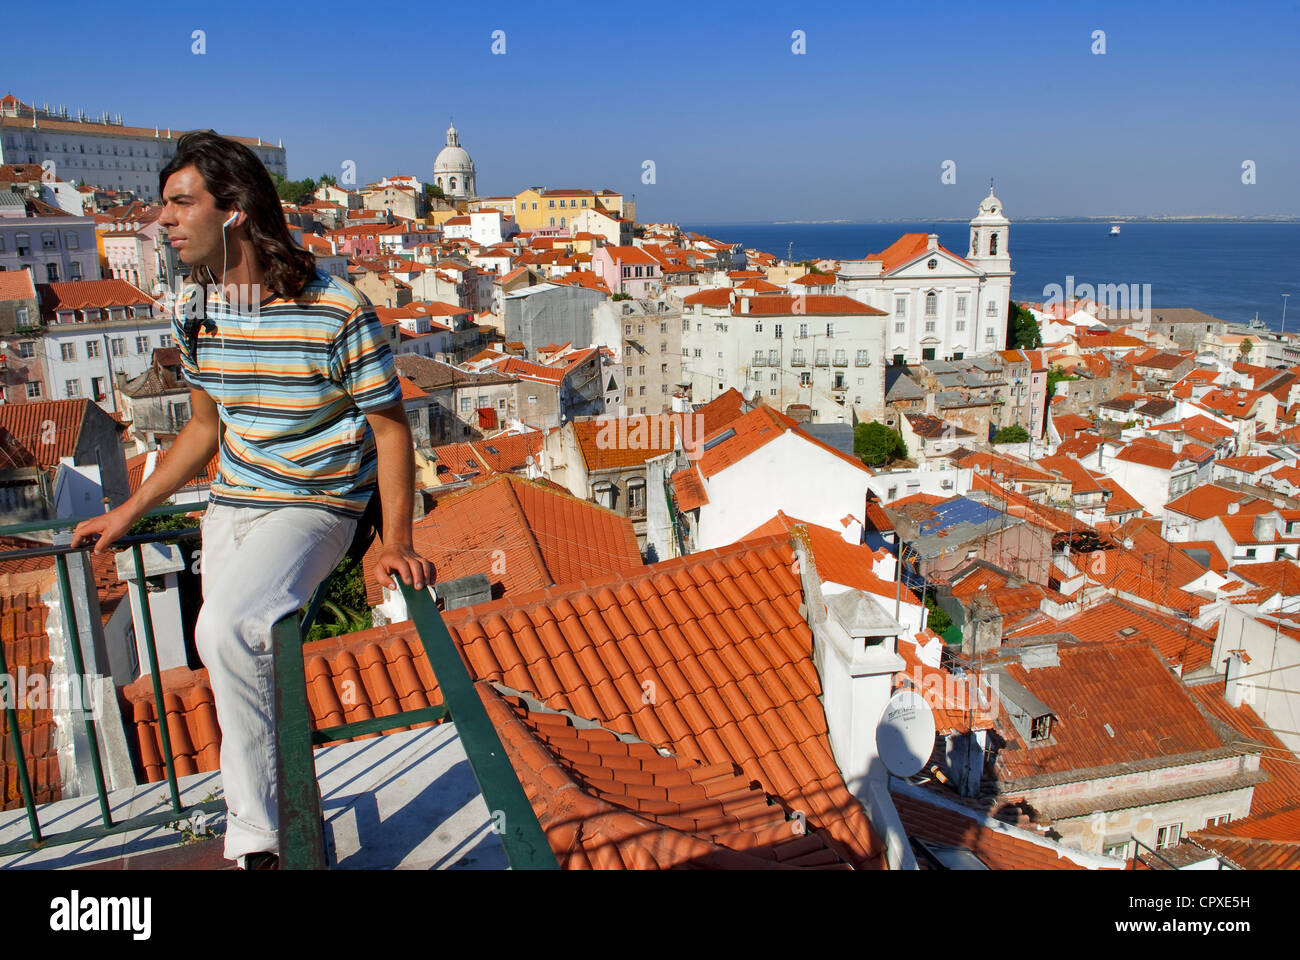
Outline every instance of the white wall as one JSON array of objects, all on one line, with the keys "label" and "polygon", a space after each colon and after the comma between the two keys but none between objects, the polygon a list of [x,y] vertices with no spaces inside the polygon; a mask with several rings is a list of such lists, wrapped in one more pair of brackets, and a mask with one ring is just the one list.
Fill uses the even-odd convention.
[{"label": "white wall", "polygon": [[840,529],[840,519],[849,514],[861,519],[865,508],[865,497],[870,474],[791,431],[787,432],[705,481],[710,502],[701,508],[697,550],[706,550],[733,543],[770,519],[780,510],[791,516],[832,529]]}]

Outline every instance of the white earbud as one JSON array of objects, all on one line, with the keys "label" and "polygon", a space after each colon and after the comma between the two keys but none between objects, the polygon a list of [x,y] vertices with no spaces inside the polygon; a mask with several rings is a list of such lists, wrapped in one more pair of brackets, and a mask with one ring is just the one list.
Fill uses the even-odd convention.
[{"label": "white earbud", "polygon": [[223,224],[223,230],[227,228],[233,224],[237,218],[239,212],[236,210]]}]

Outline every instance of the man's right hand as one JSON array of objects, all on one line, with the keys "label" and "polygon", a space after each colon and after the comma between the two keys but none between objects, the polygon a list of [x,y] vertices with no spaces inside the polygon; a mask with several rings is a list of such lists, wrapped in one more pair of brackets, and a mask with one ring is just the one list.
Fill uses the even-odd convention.
[{"label": "man's right hand", "polygon": [[74,528],[71,547],[75,549],[98,535],[92,553],[99,554],[105,552],[110,545],[127,533],[138,517],[123,505],[107,513],[90,518],[81,522]]}]

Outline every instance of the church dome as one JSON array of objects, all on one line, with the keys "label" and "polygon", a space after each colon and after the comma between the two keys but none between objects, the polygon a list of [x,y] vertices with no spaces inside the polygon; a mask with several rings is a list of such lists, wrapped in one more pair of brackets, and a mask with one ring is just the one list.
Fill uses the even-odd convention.
[{"label": "church dome", "polygon": [[459,145],[458,132],[453,124],[446,131],[446,144],[436,157],[433,167],[434,180],[449,197],[472,197],[474,193],[475,167],[467,151]]},{"label": "church dome", "polygon": [[989,220],[1006,220],[1001,201],[994,194],[991,184],[988,196],[981,201],[976,219]]}]

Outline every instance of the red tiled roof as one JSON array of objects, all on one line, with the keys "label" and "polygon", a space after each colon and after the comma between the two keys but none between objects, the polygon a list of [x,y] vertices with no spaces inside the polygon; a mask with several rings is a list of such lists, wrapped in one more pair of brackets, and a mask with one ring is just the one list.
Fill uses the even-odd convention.
[{"label": "red tiled roof", "polygon": [[1196,702],[1209,713],[1230,726],[1247,740],[1261,743],[1265,749],[1261,752],[1260,768],[1269,774],[1270,780],[1255,785],[1250,810],[1251,818],[1289,808],[1300,800],[1300,764],[1277,736],[1249,705],[1243,703],[1240,707],[1231,707],[1224,698],[1224,681],[1220,679],[1214,682],[1192,686],[1188,688]]},{"label": "red tiled roof", "polygon": [[1257,456],[1241,456],[1222,458],[1216,461],[1216,466],[1220,466],[1250,474],[1259,472],[1281,461],[1274,457],[1261,455]]},{"label": "red tiled roof", "polygon": [[701,475],[708,478],[737,463],[755,451],[788,431],[792,431],[809,443],[866,473],[871,473],[860,460],[822,442],[803,431],[794,420],[765,405],[760,405],[753,410],[730,423],[726,428],[735,431],[735,436],[713,443],[722,431],[705,434],[705,444],[714,444],[699,457],[698,465]]},{"label": "red tiled roof", "polygon": [[[770,315],[840,315],[885,316],[885,312],[844,295],[817,295],[761,294],[748,298],[749,307],[748,314],[761,316]],[[739,298],[732,306],[732,315],[743,315],[742,304]]]},{"label": "red tiled roof", "polygon": [[[41,677],[48,691],[52,666],[45,624],[48,608],[37,593],[9,583],[10,577],[6,572],[4,589],[0,589],[0,641],[3,645],[6,665],[10,676],[9,687],[16,699],[16,712],[34,798],[37,803],[48,803],[60,799],[62,786],[58,756],[55,744],[56,729],[52,709],[24,710],[26,694],[34,687],[18,687],[16,679],[21,671],[30,679]],[[0,712],[0,809],[9,810],[21,807],[23,803],[18,777],[17,759],[6,712]],[[53,558],[35,558],[44,565],[53,566]],[[6,544],[11,549],[35,544]]]},{"label": "red tiled roof", "polygon": [[26,299],[35,299],[36,294],[31,277],[31,273],[25,269],[0,271],[0,301]]},{"label": "red tiled roof", "polygon": [[[540,699],[550,709],[567,711],[622,735],[632,734],[690,764],[740,766],[732,792],[756,787],[776,800],[786,816],[802,815],[810,832],[855,867],[883,867],[883,847],[858,800],[849,792],[831,752],[809,628],[798,612],[802,589],[790,570],[794,555],[789,546],[776,538],[666,561],[643,573],[608,575],[444,614],[445,621],[474,678],[500,682]],[[317,728],[440,702],[440,695],[408,621],[305,645],[309,703]],[[184,726],[216,723],[208,692],[168,701],[185,711]],[[156,734],[148,704],[135,707],[142,754],[157,757]],[[161,767],[144,764],[151,780],[161,779]],[[218,759],[208,750],[201,759],[212,770]],[[557,759],[590,761],[562,749]],[[192,750],[202,737],[173,741]],[[148,691],[140,686],[127,700],[137,703]],[[207,687],[204,671],[197,671],[193,685]],[[635,778],[620,769],[622,790]],[[545,770],[542,756],[524,765]]]},{"label": "red tiled roof", "polygon": [[[882,273],[886,275],[927,253],[928,237],[926,233],[915,232],[905,234],[884,250],[878,253],[868,255],[865,260],[878,260],[882,262]],[[969,263],[963,258],[959,257],[942,246],[936,248],[962,263]]]},{"label": "red tiled roof", "polygon": [[[438,498],[430,513],[413,524],[413,545],[417,552],[434,563],[438,580],[444,581],[484,572],[492,583],[494,599],[616,572],[630,573],[644,567],[630,519],[537,482],[501,473],[473,487]],[[373,572],[380,545],[377,541],[362,559],[368,602],[373,605],[382,601],[382,592]]]},{"label": "red tiled roof", "polygon": [[678,510],[683,512],[693,510],[710,502],[698,473],[693,466],[674,473],[670,478]]},{"label": "red tiled roof", "polygon": [[1238,504],[1240,513],[1247,514],[1267,513],[1275,509],[1269,501],[1227,489],[1211,483],[1196,488],[1169,502],[1164,509],[1202,520],[1217,516],[1228,517],[1228,507],[1233,504]]},{"label": "red tiled roof", "polygon": [[61,458],[74,455],[90,399],[80,398],[40,401],[17,404],[0,404],[0,425],[33,454],[42,467],[57,467]]},{"label": "red tiled roof", "polygon": [[802,832],[798,820],[788,820],[781,806],[745,777],[734,763],[704,764],[657,751],[650,743],[625,741],[602,727],[577,729],[564,714],[530,710],[521,698],[501,695],[485,682],[476,685],[562,869],[670,869],[849,868],[849,864],[819,834]]},{"label": "red tiled roof", "polygon": [[155,302],[148,294],[126,281],[118,279],[103,279],[47,283],[40,285],[42,311],[51,314],[59,310],[148,305]]},{"label": "red tiled roof", "polygon": [[[1147,640],[1115,640],[1105,643],[1058,647],[1059,665],[1037,667],[1028,671],[1017,661],[1003,665],[1006,674],[1053,710],[1052,742],[1027,746],[1004,713],[998,715],[998,729],[1020,749],[998,751],[997,764],[1000,778],[1014,781],[1046,774],[1102,767],[1149,758],[1168,758],[1218,748],[1223,745],[1197,707],[1183,682],[1171,672]],[[1123,677],[1123,684],[1114,684],[1115,677]]]},{"label": "red tiled roof", "polygon": [[[1108,645],[1130,639],[1149,642],[1171,663],[1182,665],[1185,674],[1209,663],[1212,655],[1214,635],[1207,631],[1173,621],[1166,615],[1158,614],[1118,600],[1110,599],[1064,619],[1058,620],[1042,615],[1008,633],[1009,637],[1022,638],[1062,632],[1071,634],[1083,643]],[[1138,632],[1127,639],[1120,631],[1131,627],[1137,628]]]}]

